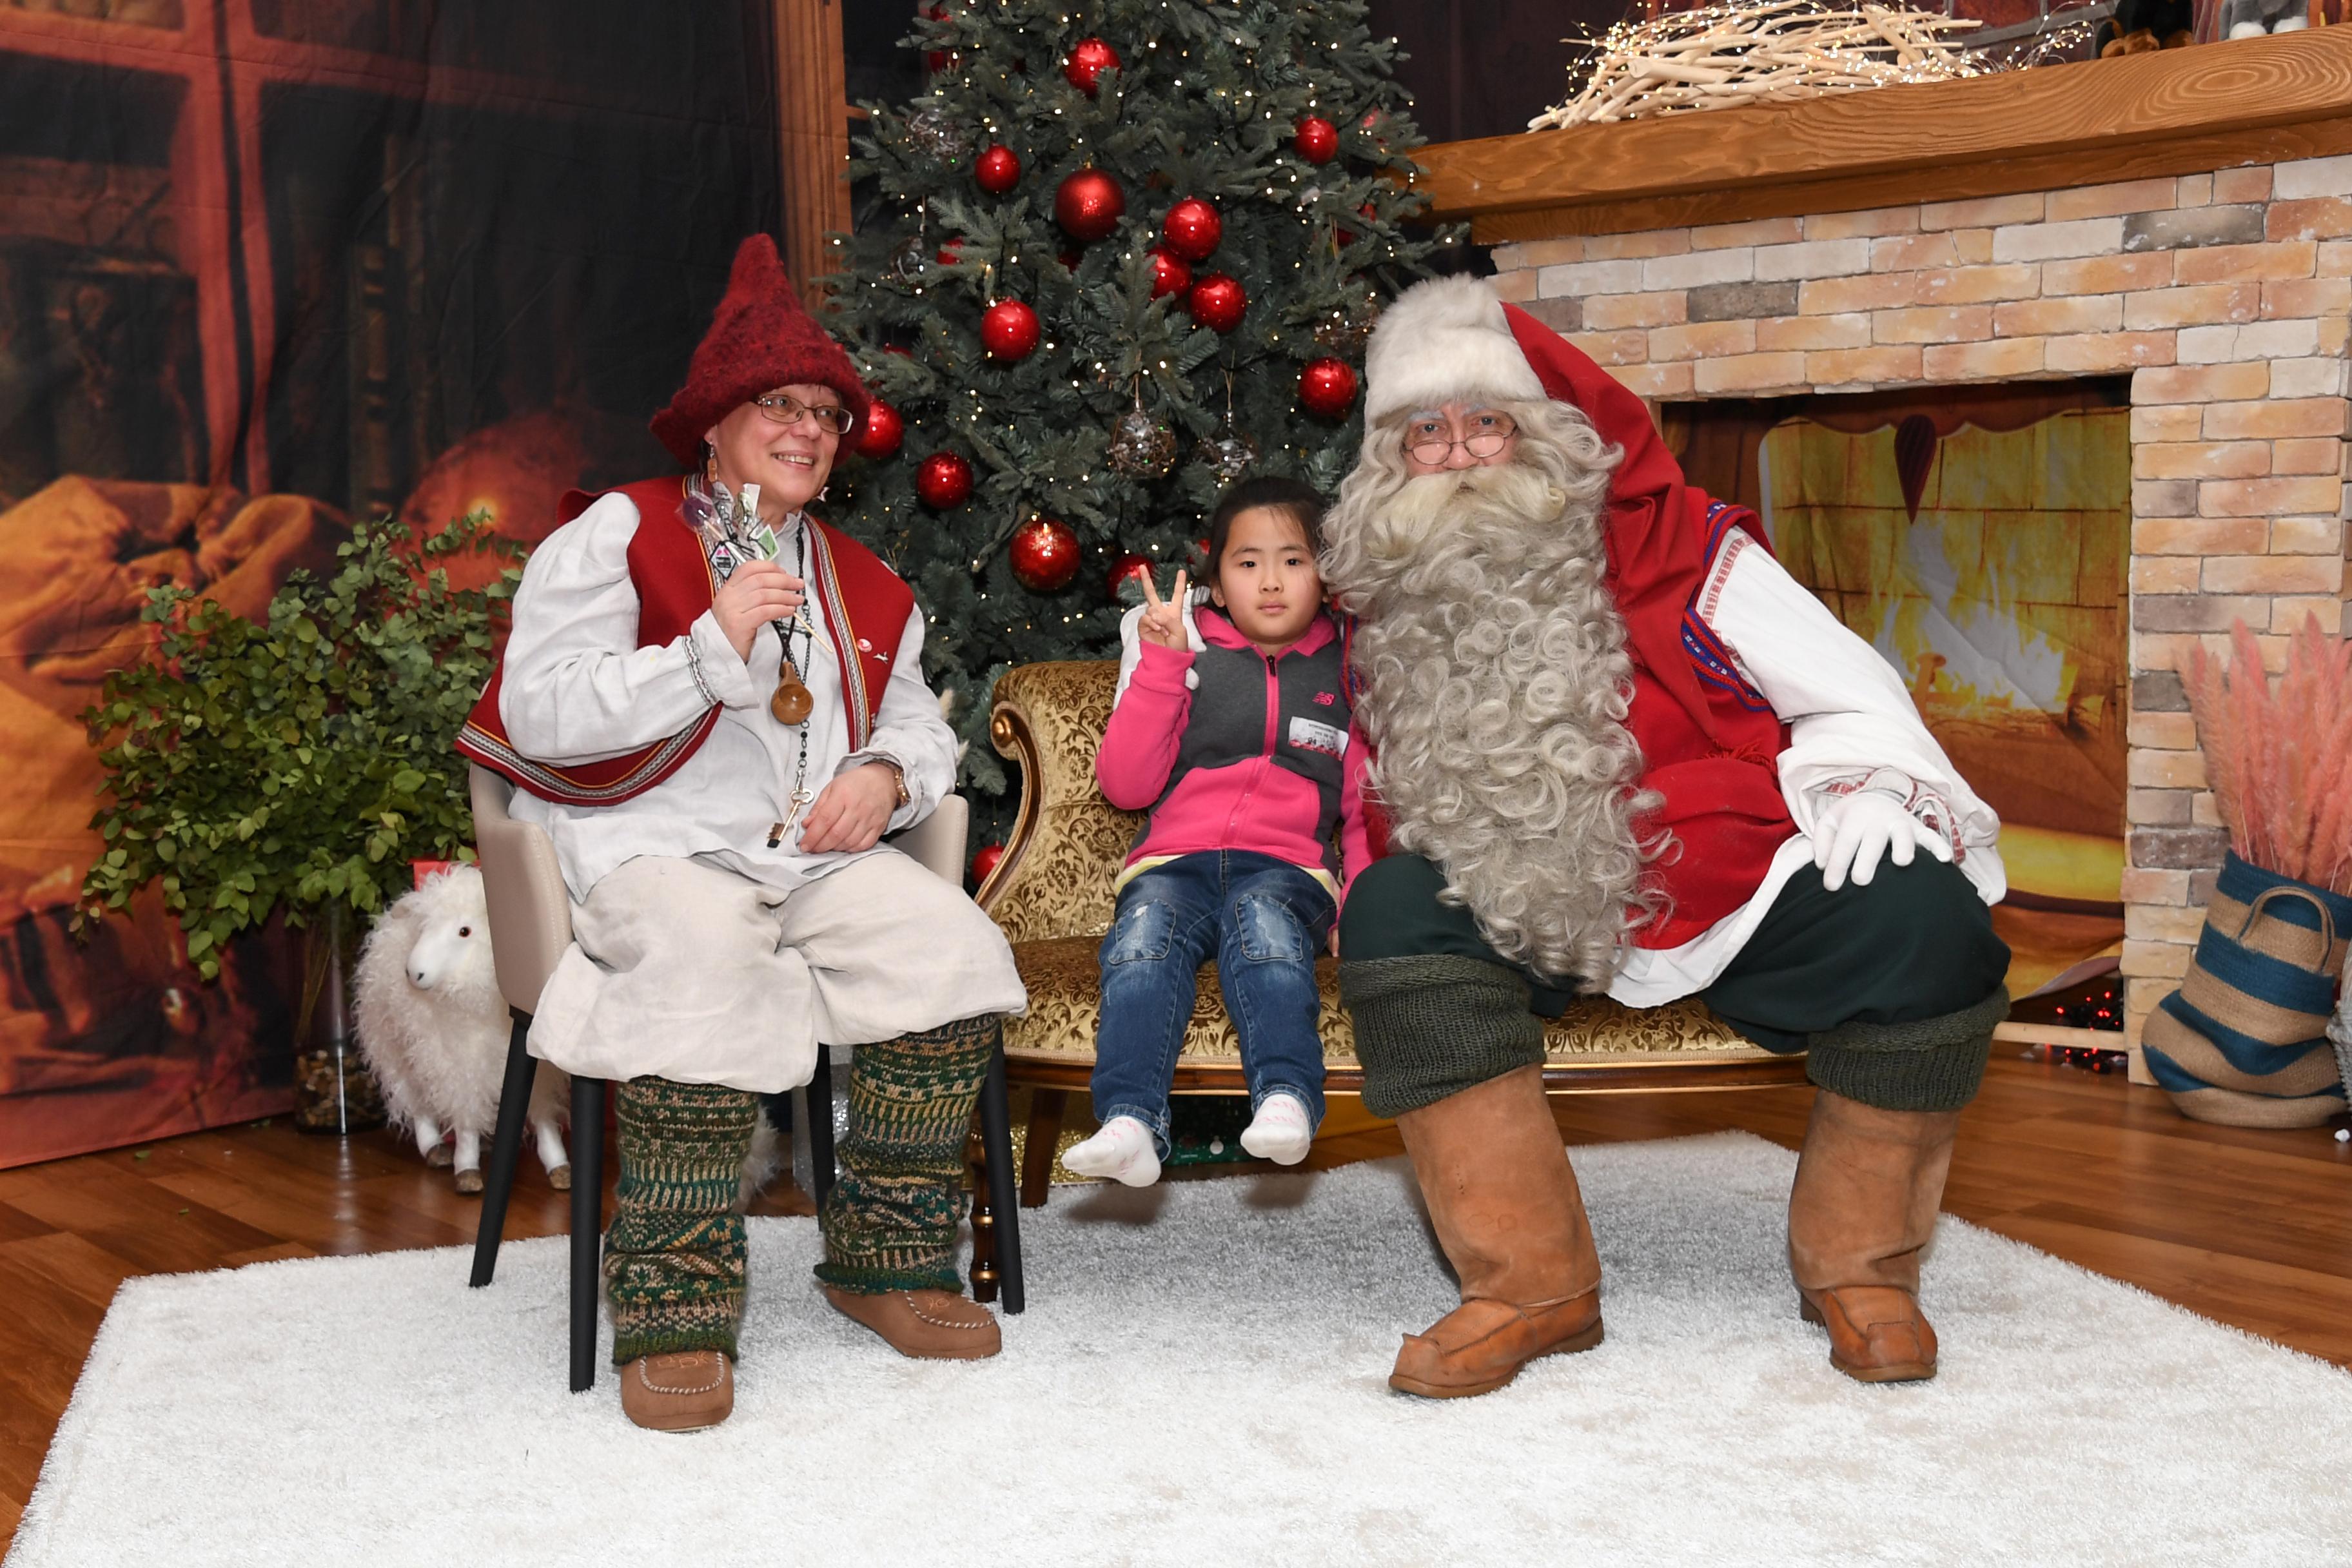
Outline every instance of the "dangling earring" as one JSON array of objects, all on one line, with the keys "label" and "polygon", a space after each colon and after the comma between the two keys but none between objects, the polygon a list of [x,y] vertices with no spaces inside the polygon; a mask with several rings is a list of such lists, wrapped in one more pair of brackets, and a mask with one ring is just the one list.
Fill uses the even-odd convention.
[{"label": "dangling earring", "polygon": [[706,440],[704,444],[703,475],[707,486],[715,491],[719,482],[719,474],[715,445]]},{"label": "dangling earring", "polygon": [[829,485],[821,487],[814,499],[820,502],[824,502],[828,500]]}]

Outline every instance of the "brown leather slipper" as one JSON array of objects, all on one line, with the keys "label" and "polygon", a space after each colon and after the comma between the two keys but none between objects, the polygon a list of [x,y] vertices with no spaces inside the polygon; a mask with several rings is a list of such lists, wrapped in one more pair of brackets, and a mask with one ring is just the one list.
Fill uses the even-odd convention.
[{"label": "brown leather slipper", "polygon": [[933,1289],[861,1294],[827,1285],[822,1288],[828,1301],[843,1314],[869,1328],[903,1355],[923,1359],[982,1359],[998,1354],[1002,1345],[998,1324],[985,1308],[957,1293]]}]

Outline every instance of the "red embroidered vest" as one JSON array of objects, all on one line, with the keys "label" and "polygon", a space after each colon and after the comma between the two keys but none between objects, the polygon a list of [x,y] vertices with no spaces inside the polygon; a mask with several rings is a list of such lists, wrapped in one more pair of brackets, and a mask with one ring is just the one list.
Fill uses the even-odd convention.
[{"label": "red embroidered vest", "polygon": [[[852,752],[866,745],[914,601],[908,587],[866,547],[811,518],[811,594],[819,600],[838,658]],[[722,710],[715,704],[677,733],[625,756],[560,767],[524,756],[509,742],[499,708],[504,660],[500,660],[456,742],[458,752],[543,798],[572,805],[603,805],[625,801],[661,784],[694,754],[717,724]],[[640,481],[619,489],[636,508],[639,521],[626,554],[631,583],[640,598],[637,647],[663,646],[681,637],[712,604],[718,584],[700,541],[679,513],[686,480],[674,478]],[[567,524],[600,497],[572,489],[560,502],[560,517]]]}]

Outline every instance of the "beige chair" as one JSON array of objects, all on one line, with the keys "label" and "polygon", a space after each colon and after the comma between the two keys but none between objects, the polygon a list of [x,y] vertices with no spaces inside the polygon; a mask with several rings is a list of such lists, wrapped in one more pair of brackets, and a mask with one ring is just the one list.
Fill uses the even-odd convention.
[{"label": "beige chair", "polygon": [[[526,1048],[530,1020],[545,984],[572,941],[569,896],[551,841],[542,828],[509,816],[512,784],[487,768],[471,765],[469,785],[497,977],[513,1023],[470,1279],[476,1289],[491,1283],[520,1150],[535,1060]],[[571,1387],[580,1393],[593,1384],[603,1192],[604,1079],[572,1079],[570,1301]],[[1001,1050],[990,1068],[981,1100],[982,1149],[975,1187],[973,1286],[978,1300],[992,1300],[1001,1284],[1006,1312],[1021,1312],[1024,1300],[1003,1056]],[[970,808],[962,796],[950,796],[923,822],[892,837],[890,843],[946,879],[961,886]],[[813,1196],[820,1205],[834,1178],[829,1053],[821,1047],[810,1085],[795,1093],[796,1142],[809,1145]]]},{"label": "beige chair", "polygon": [[[1113,881],[1143,817],[1111,806],[1096,785],[1092,764],[1109,717],[1117,670],[1116,661],[1073,661],[1024,665],[1007,672],[995,686],[990,734],[997,751],[1019,763],[1023,795],[1003,857],[979,890],[978,900],[1006,933],[1028,991],[1027,1016],[1006,1022],[1006,1056],[1013,1080],[1034,1086],[1021,1187],[1023,1205],[1045,1203],[1067,1093],[1089,1084],[1099,1002],[1097,948],[1113,915]],[[1589,997],[1546,1026],[1545,1087],[1552,1092],[1735,1089],[1804,1082],[1804,1058],[1766,1053],[1693,999],[1643,1011]],[[1195,1011],[1175,1069],[1178,1093],[1246,1094],[1238,1046],[1210,963],[1201,971]],[[1319,962],[1326,1090],[1358,1093],[1362,1082],[1349,1017],[1338,1001],[1336,960]]]}]

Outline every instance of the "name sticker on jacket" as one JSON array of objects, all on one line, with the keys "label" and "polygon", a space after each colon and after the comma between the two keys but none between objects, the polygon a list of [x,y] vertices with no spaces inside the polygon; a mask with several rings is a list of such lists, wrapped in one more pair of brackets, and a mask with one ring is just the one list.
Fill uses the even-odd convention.
[{"label": "name sticker on jacket", "polygon": [[1346,730],[1302,717],[1293,717],[1289,722],[1288,743],[1295,747],[1323,752],[1335,757],[1344,757],[1349,739]]}]

